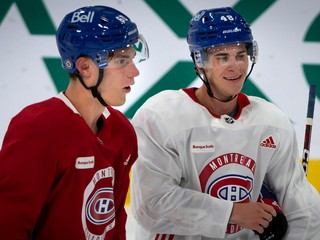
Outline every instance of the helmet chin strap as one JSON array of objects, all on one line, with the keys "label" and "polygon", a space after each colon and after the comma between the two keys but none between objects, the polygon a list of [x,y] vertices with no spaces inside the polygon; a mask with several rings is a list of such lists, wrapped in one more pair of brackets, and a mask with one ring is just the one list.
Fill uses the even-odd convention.
[{"label": "helmet chin strap", "polygon": [[97,83],[95,86],[88,87],[84,82],[78,70],[75,73],[78,78],[85,89],[86,88],[87,90],[91,90],[92,95],[93,97],[98,99],[98,101],[105,107],[109,105],[104,101],[104,100],[98,90],[98,86],[101,84],[103,77],[103,69],[99,69],[99,75]]},{"label": "helmet chin strap", "polygon": [[[218,98],[213,94],[208,80],[206,75],[204,71],[202,71],[204,76],[204,79],[199,72],[199,71],[195,66],[195,72],[196,74],[202,81],[206,86],[207,88],[207,93],[210,97],[215,99],[221,102],[225,102],[224,103],[232,101],[233,99],[237,97],[238,94],[236,94],[232,96],[226,100],[223,100]],[[252,63],[251,68],[245,79],[245,82],[251,73],[253,69],[255,63]]]},{"label": "helmet chin strap", "polygon": [[221,102],[229,102],[235,98],[238,94],[235,95],[230,97],[229,99],[225,100],[220,99],[215,96],[214,95],[211,90],[211,88],[208,80],[206,75],[204,71],[203,72],[204,78],[202,77],[197,68],[195,68],[196,75],[201,79],[206,86],[207,89],[207,93],[210,97],[215,99]]}]

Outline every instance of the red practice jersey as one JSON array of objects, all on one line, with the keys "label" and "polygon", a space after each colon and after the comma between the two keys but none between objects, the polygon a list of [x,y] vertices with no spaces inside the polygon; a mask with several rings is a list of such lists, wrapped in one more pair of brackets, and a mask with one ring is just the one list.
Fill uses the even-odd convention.
[{"label": "red practice jersey", "polygon": [[129,181],[129,171],[137,156],[137,139],[133,128],[129,120],[119,111],[108,106],[100,119],[101,130],[95,135],[64,94],[60,93],[58,96],[27,107],[13,118],[6,133],[0,155],[0,236],[1,240],[12,239],[42,239],[48,240],[53,239],[126,239],[125,226],[127,216],[124,207]]}]

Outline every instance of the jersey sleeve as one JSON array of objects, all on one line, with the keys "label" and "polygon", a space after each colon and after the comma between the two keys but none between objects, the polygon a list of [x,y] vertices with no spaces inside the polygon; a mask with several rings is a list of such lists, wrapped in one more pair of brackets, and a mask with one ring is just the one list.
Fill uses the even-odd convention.
[{"label": "jersey sleeve", "polygon": [[272,190],[277,196],[281,207],[285,215],[286,215],[289,227],[285,239],[319,239],[320,213],[320,196],[314,187],[310,184],[305,176],[305,173],[299,160],[300,159],[298,151],[297,142],[294,130],[292,128],[288,135],[283,137],[281,144],[281,151],[278,151],[274,157],[275,164],[271,164],[266,176],[266,179]]},{"label": "jersey sleeve", "polygon": [[119,202],[116,212],[116,219],[115,230],[114,239],[117,240],[126,240],[126,229],[127,213],[125,207],[126,198],[128,191],[130,181],[129,176],[129,171],[131,167],[131,163],[134,163],[137,157],[137,151],[136,147],[135,147],[129,160],[130,165],[125,169],[127,170],[121,173],[118,172],[116,177],[119,179],[116,182],[115,189],[116,193],[115,197],[117,202]]},{"label": "jersey sleeve", "polygon": [[[211,197],[210,195],[197,191],[185,188],[181,186],[182,171],[180,162],[183,156],[179,156],[170,143],[170,138],[163,121],[152,110],[140,108],[133,119],[133,124],[136,130],[138,138],[139,156],[132,169],[131,200],[131,210],[138,223],[145,229],[153,233],[161,233],[181,235],[200,235],[217,238],[224,238],[228,221],[233,207],[234,203]],[[196,173],[194,177],[199,177]]]},{"label": "jersey sleeve", "polygon": [[[53,174],[55,167],[52,161],[49,161],[50,156],[50,151],[44,146],[48,143],[45,138],[46,132],[42,131],[30,122],[21,122],[15,118],[11,122],[5,136],[0,154],[0,204],[1,208],[0,221],[0,227],[1,239],[28,239],[31,233],[53,181]],[[48,161],[41,161],[46,158]]]}]

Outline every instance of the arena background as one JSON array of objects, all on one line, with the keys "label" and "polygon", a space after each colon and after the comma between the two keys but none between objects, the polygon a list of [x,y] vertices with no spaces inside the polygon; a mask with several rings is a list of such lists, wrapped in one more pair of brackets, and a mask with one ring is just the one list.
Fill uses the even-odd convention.
[{"label": "arena background", "polygon": [[201,82],[195,75],[186,40],[186,35],[189,21],[192,15],[202,9],[226,6],[232,6],[244,16],[251,25],[254,37],[259,46],[259,60],[246,84],[244,89],[244,93],[260,96],[276,104],[289,116],[296,130],[302,157],[306,119],[308,93],[310,84],[318,85],[313,128],[312,133],[310,162],[308,176],[309,181],[320,191],[320,109],[320,0],[303,1],[299,0],[243,0],[239,1],[233,0],[115,0],[21,0],[15,1],[5,0],[1,2],[0,15],[0,53],[1,59],[0,70],[1,74],[0,87],[0,144],[11,118],[27,105],[54,96],[68,85],[68,74],[62,70],[54,35],[58,25],[66,13],[86,5],[107,5],[118,9],[128,15],[137,25],[149,44],[150,52],[150,59],[138,65],[140,72],[125,105],[119,108],[130,119],[141,104],[150,96],[164,89],[174,89],[191,86],[200,86]]}]

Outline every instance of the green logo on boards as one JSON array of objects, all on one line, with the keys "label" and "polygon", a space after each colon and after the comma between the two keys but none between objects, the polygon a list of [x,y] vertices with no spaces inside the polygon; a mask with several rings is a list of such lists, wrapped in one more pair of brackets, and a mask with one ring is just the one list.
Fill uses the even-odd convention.
[{"label": "green logo on boards", "polygon": [[[26,25],[31,35],[55,35],[55,27],[45,6],[41,0],[4,0],[0,9],[0,22],[2,22],[13,3],[16,5],[23,18]],[[177,61],[166,74],[165,74],[152,86],[131,106],[126,110],[125,115],[130,119],[139,107],[151,96],[165,89],[177,89],[187,87],[196,79],[193,64],[190,57],[190,61]],[[144,0],[147,5],[155,12],[178,38],[185,39],[187,34],[188,23],[193,15],[184,7],[179,0]],[[276,2],[276,0],[264,1],[241,0],[235,3],[233,7],[244,16],[244,17],[251,25],[257,19]],[[62,69],[60,58],[52,58],[44,57],[43,60],[48,70],[58,92],[66,88],[69,81],[67,72]],[[318,83],[320,78],[320,64],[312,64],[304,63],[302,66],[306,81],[310,84]],[[313,21],[306,33],[304,40],[307,43],[320,43],[320,13]],[[255,95],[267,99],[269,98],[255,85],[253,81],[249,78],[244,87],[244,92],[250,95]],[[320,90],[317,90],[317,97],[320,98]]]},{"label": "green logo on boards", "polygon": [[[320,79],[320,64],[302,64],[303,70],[306,78],[309,85],[314,84],[318,84]],[[316,43],[320,44],[320,30],[319,32],[320,26],[320,12],[318,15],[312,23],[307,32],[304,41],[308,43]],[[320,98],[320,92],[318,89],[317,92],[317,97]]]},{"label": "green logo on boards", "polygon": [[55,28],[48,13],[46,8],[41,0],[5,0],[1,2],[0,13],[0,22],[1,24],[10,8],[15,3],[20,12],[29,31],[33,35],[55,35]]}]

